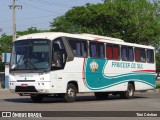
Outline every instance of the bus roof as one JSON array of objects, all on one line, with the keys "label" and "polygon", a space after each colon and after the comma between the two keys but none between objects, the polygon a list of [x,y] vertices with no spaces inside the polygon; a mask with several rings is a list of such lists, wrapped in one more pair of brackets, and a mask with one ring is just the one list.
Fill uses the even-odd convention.
[{"label": "bus roof", "polygon": [[138,47],[147,48],[154,49],[154,47],[150,46],[143,45],[132,43],[125,42],[121,39],[109,37],[97,35],[82,33],[84,34],[74,34],[59,32],[46,32],[42,33],[35,33],[22,36],[18,37],[16,40],[16,41],[20,40],[29,39],[45,39],[54,40],[55,38],[62,37],[67,37],[80,39],[84,39],[94,41],[99,41],[108,43],[112,43],[122,45],[134,46]]}]

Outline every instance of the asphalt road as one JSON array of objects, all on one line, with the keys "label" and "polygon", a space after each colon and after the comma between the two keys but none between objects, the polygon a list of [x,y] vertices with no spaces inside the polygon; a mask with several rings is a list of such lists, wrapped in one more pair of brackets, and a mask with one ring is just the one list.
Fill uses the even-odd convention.
[{"label": "asphalt road", "polygon": [[[8,90],[0,90],[0,111],[160,111],[160,93],[156,93],[152,92],[148,93],[136,93],[133,99],[120,99],[119,96],[111,96],[106,100],[96,100],[96,99],[93,94],[89,93],[85,94],[78,94],[78,96],[76,102],[72,103],[67,103],[63,102],[63,100],[59,98],[46,98],[41,102],[43,103],[32,103],[30,97],[26,96],[20,96],[17,94],[10,93]],[[151,118],[138,117],[126,118],[121,118],[123,117],[117,118],[110,117],[106,120],[111,119],[117,119],[122,120],[126,119],[127,120],[131,119],[136,120],[134,119],[142,120],[140,119],[150,120]],[[69,120],[73,119],[75,120],[72,116],[72,118],[68,117],[67,118],[63,117],[57,118],[52,118],[48,117],[46,118],[38,118],[43,120],[48,119],[58,119],[62,120],[65,119],[65,120],[69,119]],[[95,117],[85,117],[83,119],[92,120],[97,120],[97,118]],[[159,118],[152,117],[152,119],[158,120]],[[82,119],[82,117],[78,117],[76,120],[77,120]],[[107,119],[103,117],[102,117],[98,119]],[[34,119],[38,119],[36,118],[34,118]]]}]

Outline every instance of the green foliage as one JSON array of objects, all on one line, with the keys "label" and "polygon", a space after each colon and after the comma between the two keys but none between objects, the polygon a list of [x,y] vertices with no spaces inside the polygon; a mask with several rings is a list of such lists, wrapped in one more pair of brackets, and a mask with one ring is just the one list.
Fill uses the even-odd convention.
[{"label": "green foliage", "polygon": [[[2,34],[1,38],[0,39],[0,55],[1,57],[2,53],[6,52],[5,53],[11,52],[12,38],[12,36],[7,36],[6,34]],[[1,61],[0,64],[0,71],[4,71],[4,65]]]},{"label": "green foliage", "polygon": [[26,30],[24,31],[17,31],[17,37],[20,36],[34,33],[47,32],[51,31],[49,30],[39,30],[35,27],[31,27]]},{"label": "green foliage", "polygon": [[144,44],[152,44],[157,47],[157,40],[160,36],[160,17],[158,13],[160,7],[157,2],[153,3],[149,3],[148,0],[105,0],[104,3],[94,4],[87,4],[84,6],[73,7],[72,9],[68,11],[65,15],[58,17],[51,22],[51,26],[53,27],[53,31],[60,31],[72,33],[86,33],[97,34],[107,36],[115,37],[123,39],[128,42]]},{"label": "green foliage", "polygon": [[157,72],[160,72],[160,52],[156,53],[156,68]]},{"label": "green foliage", "polygon": [[160,90],[160,84],[158,84],[157,83],[156,88],[159,88]]}]

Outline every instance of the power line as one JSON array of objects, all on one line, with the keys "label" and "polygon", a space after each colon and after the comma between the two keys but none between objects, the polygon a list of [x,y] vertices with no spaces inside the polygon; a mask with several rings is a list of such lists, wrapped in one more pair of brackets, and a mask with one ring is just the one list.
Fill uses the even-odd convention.
[{"label": "power line", "polygon": [[[51,11],[37,7],[38,6],[31,5],[27,3],[26,3],[23,1],[24,2],[20,1],[22,3],[26,5],[40,10],[48,12],[53,13],[53,11]],[[58,13],[57,11],[56,13]],[[60,12],[59,14],[61,14]],[[55,13],[55,12],[54,11],[54,13]]]},{"label": "power line", "polygon": [[[39,16],[35,17],[31,17],[19,19],[16,21],[23,21],[21,20],[25,21],[30,20],[37,19],[45,17],[54,17],[52,15],[54,14],[49,14],[51,15]],[[7,19],[9,20],[1,21],[0,22],[3,23],[7,23],[12,20]]]},{"label": "power line", "polygon": [[30,1],[38,3],[46,4],[47,5],[51,5],[63,7],[67,7],[68,8],[70,6],[75,6],[73,5],[69,4],[71,5],[62,3],[57,3],[52,1],[51,3],[51,1],[41,0],[42,1],[38,0],[28,0]]},{"label": "power line", "polygon": [[[35,27],[39,29],[44,29],[48,30],[48,29],[42,26],[40,27],[35,26],[41,24],[43,24],[41,25],[48,24],[47,22],[43,22],[39,23],[33,24],[24,25],[20,25],[16,27],[20,29],[22,26],[23,28],[27,26],[28,26],[28,28],[33,27]],[[6,30],[11,28],[13,27],[6,27],[3,31],[4,34],[6,31],[6,33],[10,33],[10,31]],[[48,27],[50,25],[46,26],[48,25],[45,26]],[[26,29],[27,31],[27,28],[25,28]],[[22,29],[22,31],[23,31],[23,30]],[[9,32],[7,32],[7,31],[8,31]]]},{"label": "power line", "polygon": [[[43,24],[47,23],[48,25],[48,20],[47,22],[43,22],[30,24],[20,25],[16,26],[19,27],[32,26],[36,25]],[[13,28],[11,26],[9,27],[4,27],[4,29],[8,29]]]}]

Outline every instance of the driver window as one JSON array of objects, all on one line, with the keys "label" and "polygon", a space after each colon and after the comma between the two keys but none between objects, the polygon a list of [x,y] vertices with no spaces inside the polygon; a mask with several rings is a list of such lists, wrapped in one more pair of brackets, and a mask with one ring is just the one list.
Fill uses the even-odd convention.
[{"label": "driver window", "polygon": [[63,42],[61,38],[57,38],[57,39],[53,41],[52,48],[52,70],[54,70],[63,69],[65,65],[66,59],[66,55],[67,57]]}]

